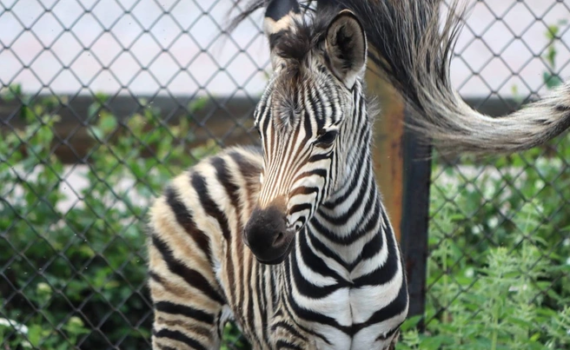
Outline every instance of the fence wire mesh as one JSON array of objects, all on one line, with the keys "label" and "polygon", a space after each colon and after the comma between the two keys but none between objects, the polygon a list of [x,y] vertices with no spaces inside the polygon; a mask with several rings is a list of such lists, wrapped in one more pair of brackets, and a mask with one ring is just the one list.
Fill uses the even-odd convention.
[{"label": "fence wire mesh", "polygon": [[[498,348],[532,348],[534,342],[558,349],[567,348],[570,338],[568,316],[570,289],[570,217],[569,213],[570,193],[570,137],[566,134],[554,140],[548,145],[515,155],[490,159],[461,158],[448,160],[436,154],[433,162],[430,201],[429,251],[426,288],[425,332],[439,337],[434,348],[445,348],[451,344],[464,348]],[[474,96],[467,92],[478,86],[474,107],[496,115],[505,114],[519,108],[526,102],[540,98],[567,79],[570,68],[570,33],[567,21],[570,17],[570,3],[563,1],[478,1],[470,6],[471,17],[458,43],[452,71],[458,91],[464,96]],[[566,319],[564,326],[556,328],[554,320]],[[472,59],[474,53],[480,56],[476,61]]]},{"label": "fence wire mesh", "polygon": [[[256,142],[250,135],[251,111],[264,84],[269,60],[258,17],[244,23],[230,35],[224,32],[231,1],[179,0],[0,0],[0,349],[132,349],[149,348],[152,311],[145,283],[145,223],[148,205],[171,176],[225,145]],[[568,213],[570,141],[567,135],[544,147],[519,155],[491,160],[434,158],[431,195],[430,246],[424,322],[427,334],[450,338],[463,335],[457,329],[478,319],[487,321],[496,304],[519,305],[521,299],[536,308],[524,309],[517,316],[534,316],[533,328],[550,313],[560,311],[570,298],[569,273],[570,246]],[[568,3],[548,0],[507,1],[490,0],[474,2],[467,26],[460,39],[452,73],[461,95],[479,100],[481,109],[490,104],[505,112],[542,94],[568,75],[570,59],[568,24],[559,21],[570,18]],[[249,348],[231,324],[225,331],[225,349]],[[507,302],[491,298],[503,287],[512,293]],[[558,329],[539,327],[541,338]],[[480,334],[500,328],[490,326]]]},{"label": "fence wire mesh", "polygon": [[[241,26],[230,36],[223,33],[230,1],[117,1],[111,0],[1,1],[0,5],[0,70],[2,135],[0,144],[0,349],[34,348],[39,349],[133,349],[150,348],[151,305],[145,283],[145,217],[149,201],[158,194],[168,178],[220,146],[236,139],[247,143],[249,116],[256,99],[250,93],[260,91],[268,55],[257,58],[250,47],[264,42],[254,21]],[[238,333],[230,326],[225,333],[225,349],[246,348]]]}]

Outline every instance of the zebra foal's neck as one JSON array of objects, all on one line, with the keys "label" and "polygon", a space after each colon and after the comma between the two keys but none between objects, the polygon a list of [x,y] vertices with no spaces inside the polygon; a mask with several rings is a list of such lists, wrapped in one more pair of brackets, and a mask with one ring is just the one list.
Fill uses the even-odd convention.
[{"label": "zebra foal's neck", "polygon": [[298,235],[295,247],[285,268],[285,279],[281,293],[288,296],[288,305],[292,313],[308,323],[315,339],[325,339],[325,343],[334,339],[346,339],[343,346],[322,345],[324,349],[342,348],[351,349],[360,344],[373,344],[383,349],[393,339],[406,316],[408,304],[407,288],[397,242],[385,210],[375,181],[371,153],[372,120],[367,111],[361,83],[357,83],[353,91],[353,109],[339,133],[339,137],[354,141],[345,143],[350,146],[338,153],[335,164],[339,167],[339,180],[329,196],[318,208],[304,230]]},{"label": "zebra foal's neck", "polygon": [[[352,115],[348,117],[339,134],[339,138],[347,140],[339,142],[348,146],[336,155],[335,165],[339,168],[337,172],[338,176],[337,182],[328,198],[318,208],[314,216],[308,224],[306,234],[301,238],[300,245],[305,238],[308,247],[326,261],[339,270],[344,270],[345,277],[350,278],[350,271],[354,269],[361,260],[370,258],[379,251],[385,234],[392,234],[392,230],[385,232],[382,225],[391,225],[383,215],[384,210],[377,185],[376,185],[371,154],[372,117],[368,113],[366,99],[364,95],[362,83],[356,82],[352,92]],[[319,267],[315,266],[317,272]]]}]

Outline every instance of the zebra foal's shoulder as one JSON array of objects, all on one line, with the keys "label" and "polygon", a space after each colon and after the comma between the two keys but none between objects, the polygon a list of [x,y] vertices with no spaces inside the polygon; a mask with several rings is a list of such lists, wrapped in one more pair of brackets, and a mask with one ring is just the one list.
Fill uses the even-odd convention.
[{"label": "zebra foal's shoulder", "polygon": [[212,225],[211,218],[215,219],[225,238],[229,238],[228,222],[232,213],[241,213],[245,207],[249,207],[257,194],[259,179],[262,163],[262,156],[260,150],[252,147],[233,147],[225,150],[216,155],[205,158],[189,169],[171,180],[166,186],[161,196],[155,200],[150,211],[150,224],[151,234],[160,236],[165,240],[169,236],[175,235],[175,231],[181,229],[192,235],[198,231],[209,231]]},{"label": "zebra foal's shoulder", "polygon": [[230,245],[235,244],[241,221],[256,195],[261,167],[261,154],[252,148],[230,148],[216,155],[202,159],[199,163],[174,178],[167,184],[161,196],[155,200],[150,210],[148,229],[148,251],[149,281],[155,312],[153,335],[153,349],[179,348],[181,343],[192,349],[213,349],[219,346],[219,330],[224,323],[223,307],[231,298],[231,294],[226,294],[224,286],[231,285],[230,274],[221,273],[223,267],[232,272]]}]

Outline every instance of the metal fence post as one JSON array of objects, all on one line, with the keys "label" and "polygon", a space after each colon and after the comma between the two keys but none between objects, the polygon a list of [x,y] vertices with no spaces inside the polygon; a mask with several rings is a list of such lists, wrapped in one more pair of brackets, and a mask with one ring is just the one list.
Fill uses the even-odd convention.
[{"label": "metal fence post", "polygon": [[[408,285],[410,297],[410,303],[409,316],[423,315],[425,310],[427,264],[428,252],[428,241],[431,169],[431,146],[421,142],[413,133],[407,130],[404,134],[404,186],[401,228],[401,245],[405,261],[408,279]],[[405,121],[409,115],[412,111],[406,110]]]}]

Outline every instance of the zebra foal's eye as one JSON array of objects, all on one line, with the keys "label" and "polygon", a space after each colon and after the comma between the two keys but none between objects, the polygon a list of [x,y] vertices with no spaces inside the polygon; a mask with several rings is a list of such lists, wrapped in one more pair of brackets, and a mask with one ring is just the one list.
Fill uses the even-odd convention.
[{"label": "zebra foal's eye", "polygon": [[319,135],[316,141],[317,146],[326,147],[332,145],[332,144],[335,140],[338,133],[338,131],[336,130],[328,130],[330,131],[325,131],[319,134]]}]

